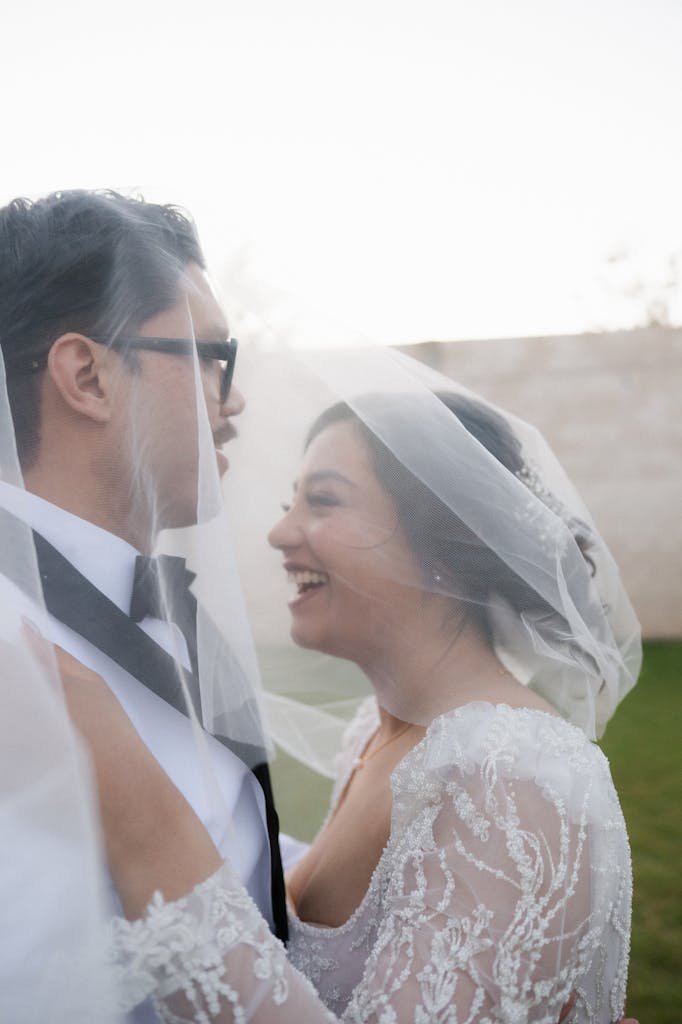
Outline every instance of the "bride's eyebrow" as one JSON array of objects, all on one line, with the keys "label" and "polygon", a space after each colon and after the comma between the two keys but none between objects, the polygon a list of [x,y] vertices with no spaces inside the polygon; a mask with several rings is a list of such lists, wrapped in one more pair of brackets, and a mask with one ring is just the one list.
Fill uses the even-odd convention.
[{"label": "bride's eyebrow", "polygon": [[[304,480],[305,485],[312,485],[328,481],[329,480],[340,483],[352,488],[357,489],[358,485],[336,470],[320,470],[310,473]],[[297,487],[296,481],[294,484],[294,491]]]}]

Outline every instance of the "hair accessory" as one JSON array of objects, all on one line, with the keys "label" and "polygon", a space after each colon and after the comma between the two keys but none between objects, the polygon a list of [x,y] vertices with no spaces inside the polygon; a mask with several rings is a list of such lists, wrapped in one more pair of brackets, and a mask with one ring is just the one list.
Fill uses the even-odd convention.
[{"label": "hair accessory", "polygon": [[566,507],[562,503],[544,483],[536,466],[530,462],[525,462],[521,469],[514,474],[527,488],[533,494],[551,511],[565,521],[569,519]]}]

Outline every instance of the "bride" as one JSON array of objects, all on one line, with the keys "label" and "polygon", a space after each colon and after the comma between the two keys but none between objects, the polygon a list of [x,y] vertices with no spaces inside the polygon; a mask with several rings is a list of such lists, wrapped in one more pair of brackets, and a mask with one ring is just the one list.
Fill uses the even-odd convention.
[{"label": "bride", "polygon": [[290,942],[285,952],[185,801],[145,748],[111,693],[87,670],[60,654],[69,712],[93,751],[107,852],[125,915],[115,923],[112,954],[124,1001],[130,1007],[152,993],[162,1020],[174,1021],[419,1022],[557,1022],[568,1003],[575,1021],[613,1022],[623,1014],[629,949],[631,877],[627,834],[606,759],[593,742],[638,673],[638,631],[611,557],[553,456],[535,432],[467,394],[420,389],[417,394],[364,394],[324,410],[309,430],[291,502],[269,536],[296,591],[290,606],[292,638],[298,645],[352,661],[365,673],[374,691],[347,729],[329,814],[315,841],[289,875]]}]

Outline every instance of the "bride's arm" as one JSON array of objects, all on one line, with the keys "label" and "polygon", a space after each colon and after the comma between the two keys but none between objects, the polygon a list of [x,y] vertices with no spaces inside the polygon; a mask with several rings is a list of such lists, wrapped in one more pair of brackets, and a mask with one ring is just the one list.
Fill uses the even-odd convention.
[{"label": "bride's arm", "polygon": [[100,677],[62,650],[56,649],[58,665],[64,686],[64,694],[70,716],[79,732],[87,741],[96,775],[107,860],[126,918],[141,918],[156,889],[169,901],[181,896],[220,867],[222,859],[203,825],[145,745],[115,696]]},{"label": "bride's arm", "polygon": [[[130,1007],[151,993],[161,1018],[172,1024],[245,1021],[255,1024],[330,1024],[335,1020],[305,977],[294,969],[227,862],[223,863],[200,821],[148,751],[119,704],[100,679],[67,656],[58,655],[71,715],[93,751],[108,855],[127,919],[117,920],[113,937],[114,966],[130,996]],[[511,927],[511,946],[500,948],[501,934],[490,926],[491,900],[506,904],[502,917],[527,930],[526,908],[519,906],[518,879],[513,878],[505,831],[501,829],[500,865],[487,864],[499,877],[485,873],[485,884],[477,896],[472,874],[451,839],[454,830],[450,805],[431,815],[420,798],[420,811],[405,825],[405,847],[397,852],[383,919],[361,983],[356,989],[344,1019],[371,1024],[433,1018],[456,1006],[458,1021],[506,1021],[505,986],[514,988],[522,971],[543,951],[537,942],[526,957]],[[549,924],[553,967],[539,979],[548,990],[528,1016],[528,1020],[558,1020],[560,1007],[573,985],[565,971]],[[476,829],[476,821],[459,794],[456,811]],[[454,868],[465,869],[454,887]],[[554,973],[565,975],[555,984]]]},{"label": "bride's arm", "polygon": [[130,1009],[151,994],[162,1019],[173,1024],[244,1021],[265,1024],[306,1021],[312,1024],[328,1024],[335,1021],[308,980],[289,964],[283,945],[275,938],[229,864],[221,858],[205,827],[142,741],[123,708],[100,677],[60,649],[55,649],[69,715],[88,745],[95,770],[108,865],[126,918],[115,920],[112,938],[113,967],[120,986],[122,1009]]}]

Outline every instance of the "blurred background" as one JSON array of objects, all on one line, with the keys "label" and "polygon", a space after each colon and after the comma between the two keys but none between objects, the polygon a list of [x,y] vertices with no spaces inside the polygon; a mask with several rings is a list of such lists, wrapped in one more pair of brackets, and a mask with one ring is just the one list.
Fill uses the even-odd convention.
[{"label": "blurred background", "polygon": [[[27,0],[3,9],[0,84],[4,101],[0,201],[70,187],[111,187],[186,206],[197,220],[212,271],[241,341],[257,345],[395,344],[539,426],[573,477],[621,566],[647,640],[643,678],[610,726],[604,741],[632,833],[636,898],[629,1010],[645,1024],[677,1024],[681,1017],[682,920],[679,732],[682,708],[682,152],[678,128],[682,83],[682,4],[677,0],[347,0],[221,0],[118,2],[109,6],[77,0]],[[286,758],[279,759],[277,785],[286,826],[301,835],[312,835],[324,810],[327,782],[294,778]]]}]

